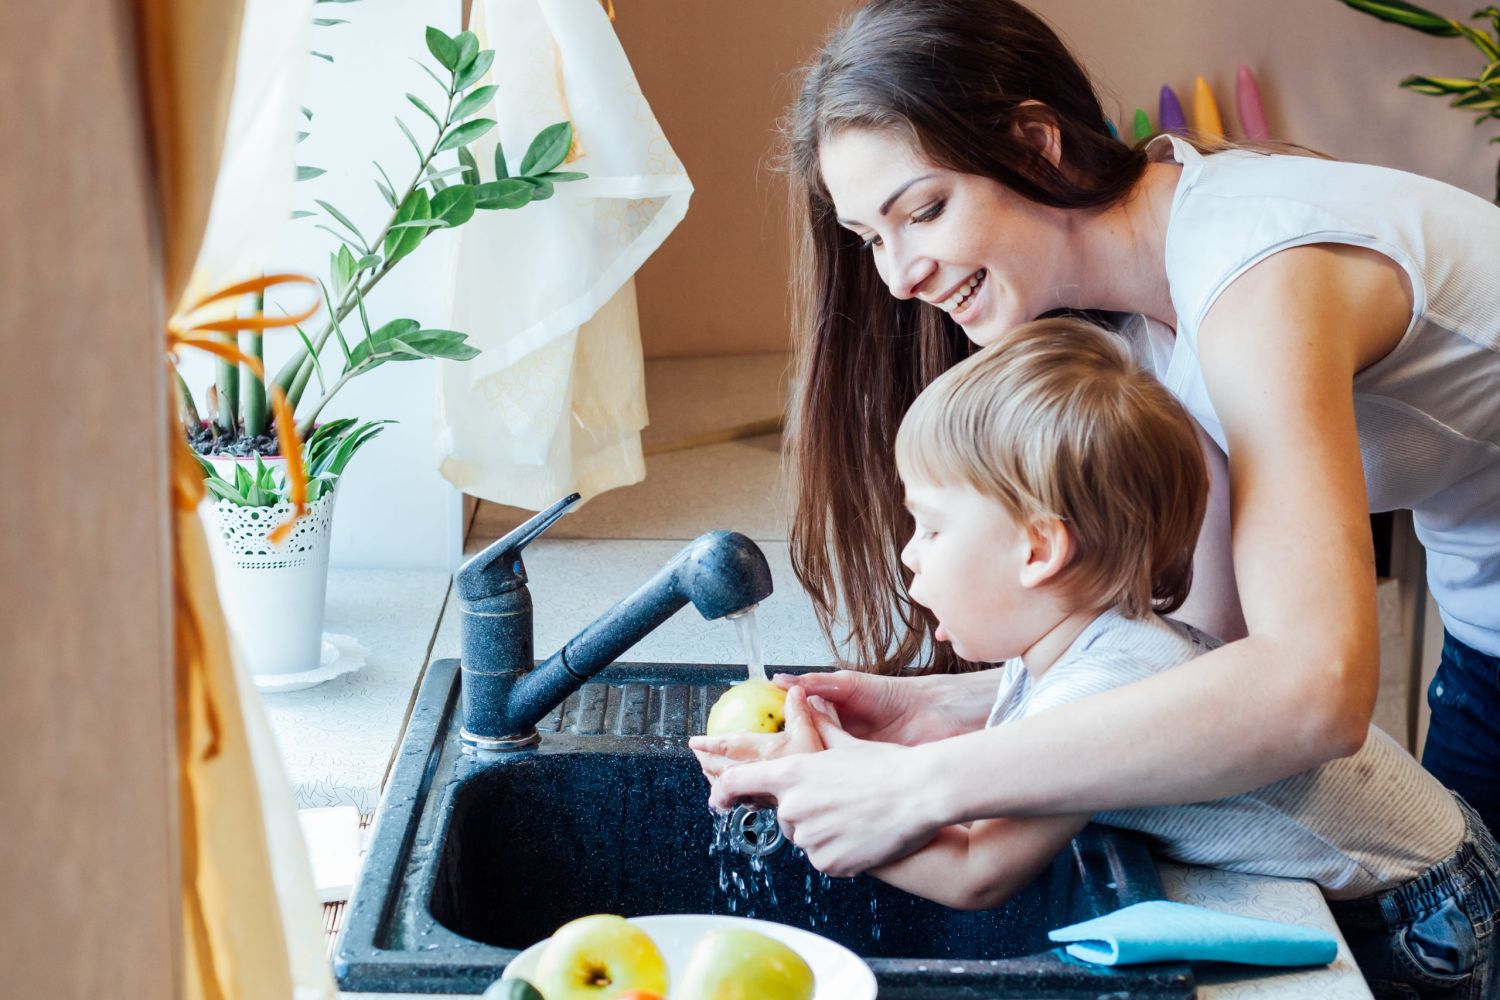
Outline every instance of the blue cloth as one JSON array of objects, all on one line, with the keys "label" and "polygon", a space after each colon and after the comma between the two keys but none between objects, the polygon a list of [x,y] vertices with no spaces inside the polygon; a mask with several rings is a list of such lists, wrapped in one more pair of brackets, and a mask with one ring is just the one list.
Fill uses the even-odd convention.
[{"label": "blue cloth", "polygon": [[1331,962],[1337,953],[1337,939],[1325,931],[1297,925],[1250,918],[1164,900],[1136,904],[1093,919],[1049,932],[1050,940],[1067,943],[1067,953],[1083,961],[1106,965],[1189,960],[1222,961],[1271,966],[1321,965]]}]

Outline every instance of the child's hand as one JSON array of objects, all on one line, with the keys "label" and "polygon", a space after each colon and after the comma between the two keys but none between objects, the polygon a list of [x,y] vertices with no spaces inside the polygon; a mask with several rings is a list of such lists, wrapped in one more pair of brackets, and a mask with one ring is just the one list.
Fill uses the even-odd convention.
[{"label": "child's hand", "polygon": [[793,754],[817,752],[825,749],[825,743],[819,733],[819,725],[838,729],[838,722],[830,706],[811,704],[805,691],[798,685],[789,690],[784,710],[785,726],[782,732],[766,734],[744,733],[721,736],[695,736],[688,741],[705,775],[712,783],[727,768],[737,763],[773,759]]}]

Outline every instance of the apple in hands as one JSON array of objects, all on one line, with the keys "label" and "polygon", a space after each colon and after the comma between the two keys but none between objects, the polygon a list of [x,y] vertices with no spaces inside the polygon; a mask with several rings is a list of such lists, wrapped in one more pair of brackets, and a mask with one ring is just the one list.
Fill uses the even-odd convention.
[{"label": "apple in hands", "polygon": [[569,921],[555,932],[539,958],[532,981],[548,1000],[609,1000],[624,992],[637,989],[666,995],[668,982],[667,964],[648,934],[618,915],[596,914]]},{"label": "apple in hands", "polygon": [[739,733],[773,733],[781,731],[785,725],[785,705],[787,692],[773,683],[763,680],[748,680],[731,686],[715,703],[708,716],[706,734],[710,736],[721,736]]},{"label": "apple in hands", "polygon": [[673,1000],[811,1000],[815,989],[814,975],[807,963],[792,949],[770,936],[754,931],[736,928],[720,928],[706,933],[696,943],[672,993]]}]

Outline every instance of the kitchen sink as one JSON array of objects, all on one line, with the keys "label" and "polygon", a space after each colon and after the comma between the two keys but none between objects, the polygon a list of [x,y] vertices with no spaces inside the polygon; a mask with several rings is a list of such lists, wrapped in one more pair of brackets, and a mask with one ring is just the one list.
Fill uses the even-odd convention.
[{"label": "kitchen sink", "polygon": [[958,912],[866,878],[827,879],[779,834],[771,815],[743,809],[717,816],[706,805],[707,786],[686,746],[687,735],[703,730],[708,708],[743,667],[616,663],[543,721],[541,745],[525,751],[477,756],[461,751],[457,737],[457,660],[432,663],[423,682],[376,821],[371,848],[348,910],[333,964],[343,991],[481,993],[522,949],[548,936],[559,924],[586,914],[734,913],[810,928],[862,955],[876,973],[882,1000],[1000,997],[1185,998],[1195,995],[1191,970],[1183,963],[1112,969],[1075,962],[1047,940],[1046,931],[1162,895],[1147,845],[1117,831],[1090,825],[1028,888],[1001,908]]}]

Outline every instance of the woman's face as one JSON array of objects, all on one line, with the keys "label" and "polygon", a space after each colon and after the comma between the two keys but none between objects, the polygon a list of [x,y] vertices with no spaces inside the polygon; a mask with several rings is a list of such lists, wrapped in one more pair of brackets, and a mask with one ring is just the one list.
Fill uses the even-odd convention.
[{"label": "woman's face", "polygon": [[1065,250],[1068,220],[1064,211],[1032,203],[989,178],[949,170],[931,163],[901,135],[886,131],[848,127],[822,142],[819,168],[842,224],[863,239],[880,275],[897,299],[919,298],[948,313],[974,343],[985,346],[1010,328],[1066,303],[1060,297],[1071,285],[1062,266],[1071,258]]}]

